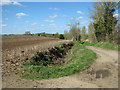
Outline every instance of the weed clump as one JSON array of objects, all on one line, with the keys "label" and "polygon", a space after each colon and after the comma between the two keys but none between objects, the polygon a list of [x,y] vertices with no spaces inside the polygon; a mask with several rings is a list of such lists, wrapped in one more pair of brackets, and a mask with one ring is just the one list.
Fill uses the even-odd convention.
[{"label": "weed clump", "polygon": [[30,62],[34,65],[48,66],[49,64],[49,66],[53,65],[51,66],[56,65],[60,65],[64,63],[64,60],[62,59],[66,54],[68,51],[69,50],[75,45],[71,42],[71,43],[61,45],[60,47],[54,47],[50,49],[46,50],[48,51],[40,52],[38,52],[34,55],[36,56],[33,56],[30,60]]}]

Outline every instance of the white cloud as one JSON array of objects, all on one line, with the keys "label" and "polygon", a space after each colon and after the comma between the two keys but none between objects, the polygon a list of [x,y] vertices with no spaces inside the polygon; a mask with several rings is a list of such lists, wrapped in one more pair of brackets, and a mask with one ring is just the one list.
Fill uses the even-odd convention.
[{"label": "white cloud", "polygon": [[1,1],[0,4],[1,5],[9,5],[13,3],[9,0],[3,0],[5,1]]},{"label": "white cloud", "polygon": [[42,24],[41,27],[44,27],[46,25]]},{"label": "white cloud", "polygon": [[34,23],[30,24],[33,26],[37,24],[35,21]]},{"label": "white cloud", "polygon": [[54,16],[48,16],[51,18],[56,18],[58,15],[55,14]]},{"label": "white cloud", "polygon": [[53,20],[42,20],[45,22],[56,22]]},{"label": "white cloud", "polygon": [[5,24],[0,25],[3,27],[8,26]]},{"label": "white cloud", "polygon": [[18,1],[13,1],[13,5],[24,6],[22,4],[17,2]]},{"label": "white cloud", "polygon": [[57,24],[48,24],[51,26],[55,26]]},{"label": "white cloud", "polygon": [[77,13],[81,14],[85,14],[83,12],[79,11],[77,11]]},{"label": "white cloud", "polygon": [[54,8],[54,10],[60,10],[58,8]]},{"label": "white cloud", "polygon": [[84,17],[77,17],[76,20],[82,19]]},{"label": "white cloud", "polygon": [[56,10],[60,10],[57,8],[48,8],[49,10],[53,10],[51,9]]},{"label": "white cloud", "polygon": [[16,14],[17,18],[20,18],[24,16],[29,16],[27,14],[23,13],[18,13]]},{"label": "white cloud", "polygon": [[54,20],[50,20],[50,22],[56,22]]},{"label": "white cloud", "polygon": [[17,2],[17,1],[6,0],[2,0],[0,3],[0,5],[15,5],[22,6],[22,4]]},{"label": "white cloud", "polygon": [[85,17],[80,17],[82,16],[76,18],[74,17],[73,19],[73,17],[69,19],[74,20],[79,20]]},{"label": "white cloud", "polygon": [[115,14],[112,16],[118,18],[119,14]]}]

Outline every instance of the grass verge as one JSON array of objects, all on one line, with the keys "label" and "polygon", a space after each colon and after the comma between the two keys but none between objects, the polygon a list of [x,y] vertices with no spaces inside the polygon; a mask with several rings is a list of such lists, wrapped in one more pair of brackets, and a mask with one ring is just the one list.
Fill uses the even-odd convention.
[{"label": "grass verge", "polygon": [[76,43],[75,45],[72,49],[73,57],[69,60],[67,64],[63,66],[49,67],[51,66],[36,66],[32,65],[29,63],[23,64],[27,67],[25,68],[23,68],[21,72],[25,72],[23,73],[21,73],[21,77],[23,78],[30,79],[44,79],[55,78],[71,75],[81,71],[92,64],[95,60],[96,59],[96,55],[93,51],[86,48],[85,47],[85,46],[80,44],[80,42],[74,42]]},{"label": "grass verge", "polygon": [[85,42],[85,45],[92,46],[100,47],[105,49],[116,50],[120,50],[120,48],[117,44],[116,46],[112,44],[107,42],[103,43],[93,43]]}]

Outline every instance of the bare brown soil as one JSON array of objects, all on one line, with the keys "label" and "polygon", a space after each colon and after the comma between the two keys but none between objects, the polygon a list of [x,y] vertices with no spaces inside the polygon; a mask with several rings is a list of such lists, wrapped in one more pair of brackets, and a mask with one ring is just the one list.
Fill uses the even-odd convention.
[{"label": "bare brown soil", "polygon": [[79,73],[71,76],[64,77],[52,79],[44,80],[31,80],[21,79],[18,75],[12,74],[3,76],[3,88],[118,88],[118,65],[116,57],[118,55],[118,51],[104,50],[103,49],[90,46],[86,48],[92,49],[97,54],[98,57],[95,63],[94,63],[89,67],[82,72]]},{"label": "bare brown soil", "polygon": [[55,41],[61,41],[58,39],[46,37],[32,36],[2,36],[2,50],[7,50],[5,49],[10,50],[14,48],[18,48],[19,47],[32,45],[39,44],[46,42],[48,42],[52,41],[50,42]]},{"label": "bare brown soil", "polygon": [[2,39],[2,61],[3,67],[2,65],[3,71],[2,69],[3,73],[3,74],[8,73],[14,72],[19,73],[19,68],[17,67],[21,67],[20,65],[28,60],[38,51],[43,51],[49,49],[47,48],[52,48],[54,46],[58,45],[60,42],[57,41],[62,41],[62,40],[54,38],[47,37],[31,36],[3,36]]}]

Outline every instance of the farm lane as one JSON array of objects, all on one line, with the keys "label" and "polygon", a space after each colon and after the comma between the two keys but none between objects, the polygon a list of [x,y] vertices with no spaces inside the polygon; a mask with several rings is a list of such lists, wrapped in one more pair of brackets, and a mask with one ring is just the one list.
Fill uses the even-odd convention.
[{"label": "farm lane", "polygon": [[99,54],[101,54],[105,56],[111,60],[116,62],[117,64],[118,60],[118,51],[109,50],[98,48],[100,47],[87,46],[88,49],[90,49]]},{"label": "farm lane", "polygon": [[81,78],[87,77],[87,73],[91,74],[90,75],[90,78],[88,78],[90,79],[86,78],[86,81],[90,81],[90,83],[93,83],[100,87],[109,88],[118,88],[118,62],[119,64],[118,59],[118,51],[103,49],[98,47],[90,46],[85,46],[89,49],[93,50],[97,55],[97,57],[96,62],[91,65],[90,68],[89,68],[82,72],[82,76],[85,76]]}]

